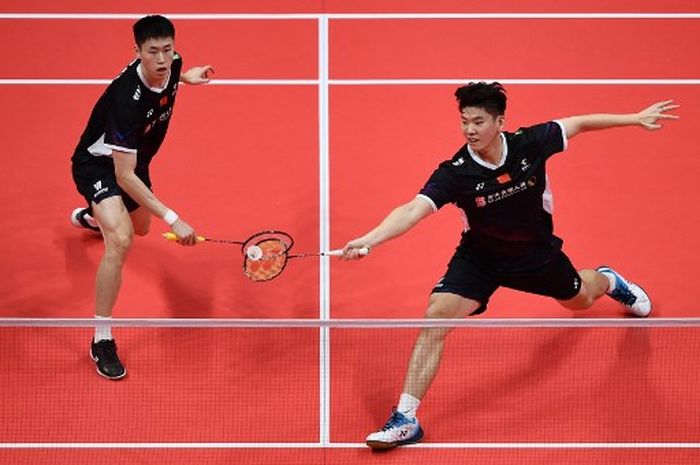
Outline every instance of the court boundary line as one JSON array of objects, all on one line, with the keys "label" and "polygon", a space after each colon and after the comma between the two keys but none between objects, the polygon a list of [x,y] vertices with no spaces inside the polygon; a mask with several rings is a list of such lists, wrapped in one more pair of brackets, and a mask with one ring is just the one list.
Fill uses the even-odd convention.
[{"label": "court boundary line", "polygon": [[0,317],[0,327],[92,327],[106,325],[113,327],[159,328],[260,328],[283,329],[318,328],[391,329],[445,327],[484,328],[620,328],[649,327],[664,328],[673,327],[700,327],[700,317],[676,318],[636,318],[632,317],[622,318],[482,318],[460,319],[273,319],[183,318],[112,318],[106,321],[90,318],[72,318]]},{"label": "court boundary line", "polygon": [[[368,86],[401,85],[462,85],[466,82],[473,81],[497,81],[505,85],[700,85],[700,79],[694,78],[669,79],[661,78],[620,78],[616,79],[600,78],[510,78],[465,77],[465,78],[427,79],[327,79],[327,86]],[[266,86],[270,85],[289,86],[318,86],[323,84],[320,80],[314,79],[215,79],[206,85],[211,86]],[[89,79],[69,78],[47,79],[21,78],[0,79],[0,86],[17,85],[109,85],[114,79]]]},{"label": "court boundary line", "polygon": [[[330,156],[330,148],[329,141],[330,137],[329,80],[329,30],[327,18],[320,17],[317,22],[318,34],[318,84],[319,112],[318,118],[319,162],[319,250],[330,250],[330,174],[329,170]],[[326,327],[319,327],[319,442],[324,445],[330,443],[330,362],[331,358],[330,347],[330,330]],[[319,256],[319,320],[330,320],[330,266],[329,257]]]},{"label": "court boundary line", "polygon": [[[161,13],[172,20],[316,20],[323,18],[334,20],[384,20],[401,19],[405,20],[464,19],[482,20],[535,19],[553,20],[570,19],[658,19],[666,20],[675,19],[700,19],[700,13],[637,13],[629,12],[607,13],[561,13],[552,12],[548,13],[204,13],[200,14],[186,13]],[[15,20],[130,20],[142,18],[146,13],[0,13],[0,19]]]},{"label": "court boundary line", "polygon": [[[101,443],[97,442],[83,443],[47,443],[35,442],[11,443],[0,443],[0,450],[7,449],[320,449],[324,448],[335,449],[345,449],[368,448],[364,443],[285,443],[275,442],[265,443],[187,442],[179,443],[175,442],[153,443],[115,442]],[[473,443],[421,443],[402,446],[406,448],[425,449],[700,449],[700,443],[696,442],[550,442],[475,442]]]}]

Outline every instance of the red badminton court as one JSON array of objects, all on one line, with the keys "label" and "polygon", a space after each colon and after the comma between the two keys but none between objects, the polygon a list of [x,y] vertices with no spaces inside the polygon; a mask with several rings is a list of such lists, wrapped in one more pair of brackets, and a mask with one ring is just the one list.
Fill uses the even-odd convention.
[{"label": "red badminton court", "polygon": [[[399,395],[408,358],[418,328],[356,328],[329,324],[340,319],[421,319],[430,291],[457,243],[461,226],[458,210],[448,207],[359,263],[309,259],[290,262],[282,277],[265,284],[244,279],[237,250],[209,243],[185,250],[159,238],[165,227],[154,220],[152,235],[137,240],[128,260],[115,318],[265,320],[257,327],[115,327],[128,378],[116,384],[99,379],[87,354],[91,329],[83,326],[11,326],[7,318],[91,318],[94,271],[103,250],[100,238],[70,227],[68,213],[81,202],[69,174],[69,159],[93,105],[111,78],[133,57],[130,25],[142,15],[156,10],[173,18],[185,67],[208,63],[216,67],[214,83],[181,90],[169,135],[153,165],[154,191],[203,235],[240,240],[261,229],[281,229],[294,235],[296,253],[340,246],[374,226],[394,207],[413,198],[436,165],[463,144],[452,94],[456,87],[473,80],[500,80],[508,90],[507,130],[583,112],[635,112],[658,100],[675,99],[681,119],[654,133],[630,127],[579,136],[548,164],[555,202],[555,229],[577,267],[611,264],[644,285],[655,301],[654,317],[683,322],[698,316],[693,272],[700,267],[698,162],[694,131],[700,112],[700,63],[691,56],[700,38],[698,5],[690,0],[652,1],[527,2],[377,1],[164,2],[147,6],[131,0],[106,6],[74,0],[60,4],[8,0],[0,11],[0,97],[5,115],[0,128],[5,156],[0,204],[5,239],[0,242],[0,394],[0,462],[17,464],[134,463],[358,464],[441,463],[691,464],[700,461],[698,326],[462,327],[450,337],[440,373],[420,409],[427,438],[419,445],[377,455],[362,445],[365,435],[382,424]],[[483,318],[573,318],[553,301],[500,289]],[[608,319],[622,316],[616,303],[604,298],[592,310],[572,317]],[[272,327],[264,321],[319,321],[316,326]]]}]

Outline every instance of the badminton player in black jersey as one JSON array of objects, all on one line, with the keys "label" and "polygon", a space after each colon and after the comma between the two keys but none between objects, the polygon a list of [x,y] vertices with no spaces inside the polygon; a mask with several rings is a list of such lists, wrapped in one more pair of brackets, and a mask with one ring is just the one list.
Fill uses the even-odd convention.
[{"label": "badminton player in black jersey", "polygon": [[[122,269],[135,234],[141,236],[148,234],[151,216],[156,216],[168,224],[183,245],[195,245],[195,230],[153,194],[149,171],[150,163],[164,140],[172,114],[179,83],[196,84],[208,83],[211,66],[194,67],[182,73],[182,60],[174,48],[175,29],[172,23],[164,16],[152,15],[141,18],[133,26],[137,57],[106,89],[94,107],[86,127],[72,157],[72,173],[77,189],[87,202],[87,207],[76,208],[71,215],[72,225],[102,232],[105,248],[104,254],[97,270],[95,312],[97,319],[109,319],[121,285]],[[109,379],[121,379],[127,374],[117,355],[117,349],[108,323],[97,326],[89,355],[96,361],[98,373]]]},{"label": "badminton player in black jersey", "polygon": [[[506,103],[505,89],[500,84],[479,82],[458,88],[455,95],[459,103],[462,129],[467,142],[452,158],[440,164],[415,199],[395,209],[375,228],[363,236],[347,243],[344,250],[344,259],[360,258],[358,248],[376,246],[404,233],[445,204],[453,203],[464,212],[466,224],[460,243],[449,263],[445,274],[432,289],[426,318],[458,318],[483,312],[492,294],[501,286],[554,298],[563,306],[572,310],[586,309],[605,293],[625,305],[628,314],[644,318],[651,312],[651,303],[644,290],[607,266],[577,271],[562,250],[562,240],[553,234],[551,198],[545,167],[548,157],[566,149],[569,140],[583,132],[626,126],[639,126],[648,130],[661,129],[660,120],[678,118],[665,112],[678,108],[672,101],[659,102],[635,114],[595,114],[569,117],[520,129],[513,133],[503,132]],[[370,447],[383,449],[421,441],[423,431],[416,417],[417,408],[436,374],[448,328],[424,328],[414,347],[398,406],[382,429],[369,435],[366,441]]]}]

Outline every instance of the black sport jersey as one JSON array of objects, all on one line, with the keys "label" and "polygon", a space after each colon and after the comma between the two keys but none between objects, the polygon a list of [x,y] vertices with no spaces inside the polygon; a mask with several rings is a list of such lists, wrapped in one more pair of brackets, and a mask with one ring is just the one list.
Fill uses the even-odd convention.
[{"label": "black sport jersey", "polygon": [[567,141],[562,125],[555,121],[520,129],[514,133],[502,132],[504,151],[500,166],[493,165],[481,159],[465,144],[452,159],[442,162],[433,173],[419,194],[436,210],[448,203],[453,203],[464,212],[465,228],[461,244],[469,246],[488,259],[493,265],[512,269],[531,266],[544,262],[555,252],[561,248],[561,240],[553,235],[552,210],[552,199],[544,163],[552,155],[565,149]]},{"label": "black sport jersey", "polygon": [[172,114],[182,66],[181,57],[176,53],[172,62],[171,73],[166,86],[162,89],[152,89],[145,82],[139,68],[140,60],[138,59],[129,64],[116,79],[111,82],[94,107],[87,125],[75,150],[72,162],[84,163],[96,157],[111,157],[113,150],[117,150],[137,154],[137,171],[145,171],[164,140]]}]

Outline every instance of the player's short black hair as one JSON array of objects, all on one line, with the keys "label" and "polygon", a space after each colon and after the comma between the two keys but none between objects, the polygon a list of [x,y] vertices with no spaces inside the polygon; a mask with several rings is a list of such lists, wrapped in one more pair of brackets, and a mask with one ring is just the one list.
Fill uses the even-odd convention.
[{"label": "player's short black hair", "polygon": [[138,20],[133,26],[134,38],[137,46],[139,47],[149,39],[171,38],[175,39],[175,28],[171,21],[160,15],[149,15]]},{"label": "player's short black hair", "polygon": [[472,82],[467,85],[460,87],[455,91],[455,96],[458,102],[460,112],[466,107],[475,107],[482,108],[494,117],[505,115],[507,98],[505,89],[500,83],[496,82],[489,83],[483,82]]}]

